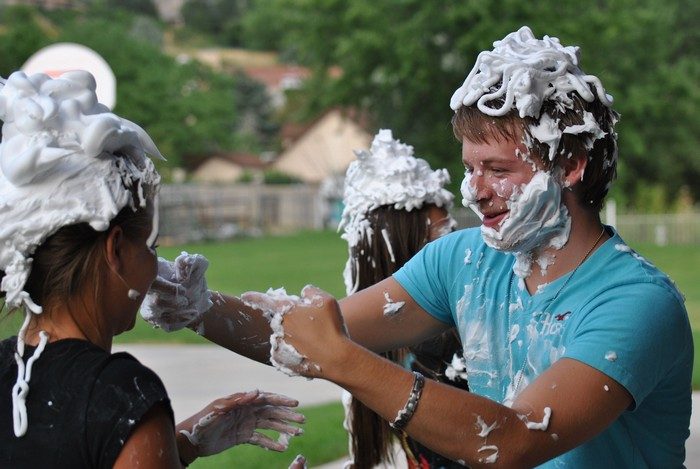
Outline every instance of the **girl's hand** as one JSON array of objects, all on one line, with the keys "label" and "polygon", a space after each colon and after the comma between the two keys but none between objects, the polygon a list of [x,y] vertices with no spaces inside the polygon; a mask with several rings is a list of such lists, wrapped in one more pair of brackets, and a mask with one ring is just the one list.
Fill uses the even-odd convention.
[{"label": "girl's hand", "polygon": [[338,304],[332,296],[314,286],[306,286],[299,297],[288,295],[282,290],[271,290],[266,293],[250,292],[245,293],[240,297],[246,305],[263,311],[270,322],[273,333],[270,339],[271,347],[271,362],[278,368],[290,375],[298,374],[309,377],[326,377],[323,371],[323,364],[332,362],[334,355],[343,339],[348,338]]},{"label": "girl's hand", "polygon": [[[283,451],[287,449],[290,437],[302,434],[304,430],[290,423],[302,423],[306,420],[303,415],[290,409],[298,405],[298,401],[282,395],[256,391],[237,393],[214,401],[197,414],[178,424],[177,430],[186,437],[195,449],[197,456],[204,456],[216,454],[233,446],[245,443],[257,445],[275,451]],[[260,429],[273,430],[280,433],[279,439],[275,440],[259,432]]]}]

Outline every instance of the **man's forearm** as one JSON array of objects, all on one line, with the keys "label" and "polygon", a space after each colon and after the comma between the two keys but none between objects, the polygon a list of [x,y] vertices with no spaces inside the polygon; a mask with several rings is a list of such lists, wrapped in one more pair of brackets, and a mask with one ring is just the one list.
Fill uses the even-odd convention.
[{"label": "man's forearm", "polygon": [[[517,411],[480,396],[427,379],[414,414],[404,429],[408,435],[442,455],[472,467],[487,463],[489,467],[526,467],[543,460],[532,448],[541,445],[554,443],[545,432],[531,432],[518,417]],[[389,422],[393,422],[411,394],[414,375],[397,365],[353,344],[346,353],[353,357],[341,361],[350,365],[323,366],[330,380],[343,387]],[[384,384],[378,385],[379,379]]]},{"label": "man's forearm", "polygon": [[265,364],[269,364],[270,346],[269,339],[272,332],[268,321],[260,310],[253,309],[245,305],[238,297],[223,295],[213,291],[212,296],[213,306],[204,313],[200,321],[195,324],[188,326],[210,341],[241,355]]}]

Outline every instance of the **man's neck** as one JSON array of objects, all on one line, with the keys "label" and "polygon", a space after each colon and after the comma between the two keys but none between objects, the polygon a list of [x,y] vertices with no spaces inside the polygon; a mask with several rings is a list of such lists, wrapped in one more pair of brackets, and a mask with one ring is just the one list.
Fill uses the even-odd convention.
[{"label": "man's neck", "polygon": [[577,268],[610,237],[607,232],[603,231],[603,226],[597,213],[570,208],[572,220],[571,229],[568,240],[562,248],[558,249],[548,247],[540,251],[532,253],[532,269],[530,275],[525,278],[525,285],[530,293],[536,292],[539,287],[571,273]]}]

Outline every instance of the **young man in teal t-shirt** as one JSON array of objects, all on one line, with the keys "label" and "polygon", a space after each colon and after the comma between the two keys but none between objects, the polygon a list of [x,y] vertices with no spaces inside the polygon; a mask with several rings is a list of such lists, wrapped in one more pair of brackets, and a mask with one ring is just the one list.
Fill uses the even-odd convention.
[{"label": "young man in teal t-shirt", "polygon": [[[616,112],[599,79],[580,70],[577,47],[563,47],[557,38],[538,39],[524,26],[479,55],[475,66],[451,99],[454,134],[462,144],[462,158],[466,171],[462,187],[463,202],[483,218],[480,229],[462,230],[430,244],[393,277],[341,300],[340,304],[314,287],[304,289],[300,298],[276,294],[244,294],[245,306],[238,298],[224,297],[189,323],[189,328],[203,327],[206,338],[262,362],[270,359],[285,371],[335,382],[414,439],[437,452],[471,467],[490,465],[497,467],[682,467],[690,417],[693,344],[683,300],[667,277],[629,248],[611,227],[602,226],[599,213],[617,168]],[[418,343],[455,325],[462,340],[469,392],[446,386],[405,370],[373,353]],[[254,348],[250,336],[270,337],[269,319],[273,323],[272,348]],[[387,302],[402,304],[395,315],[382,314]],[[170,284],[156,280],[153,294],[166,291]],[[164,323],[177,317],[164,308],[160,315]],[[227,321],[243,318],[241,327],[227,328]]]}]

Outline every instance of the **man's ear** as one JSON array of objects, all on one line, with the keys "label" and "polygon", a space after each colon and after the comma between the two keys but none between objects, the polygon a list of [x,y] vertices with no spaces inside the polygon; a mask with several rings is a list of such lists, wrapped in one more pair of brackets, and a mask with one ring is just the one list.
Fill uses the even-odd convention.
[{"label": "man's ear", "polygon": [[561,166],[564,171],[562,184],[567,188],[571,188],[583,179],[588,160],[587,159],[587,154],[583,153],[578,155],[573,155],[567,158],[563,158]]},{"label": "man's ear", "polygon": [[121,227],[117,225],[111,228],[108,233],[105,242],[105,261],[109,269],[114,272],[119,273],[123,263],[122,257],[124,252],[124,240],[125,240],[123,231]]}]

